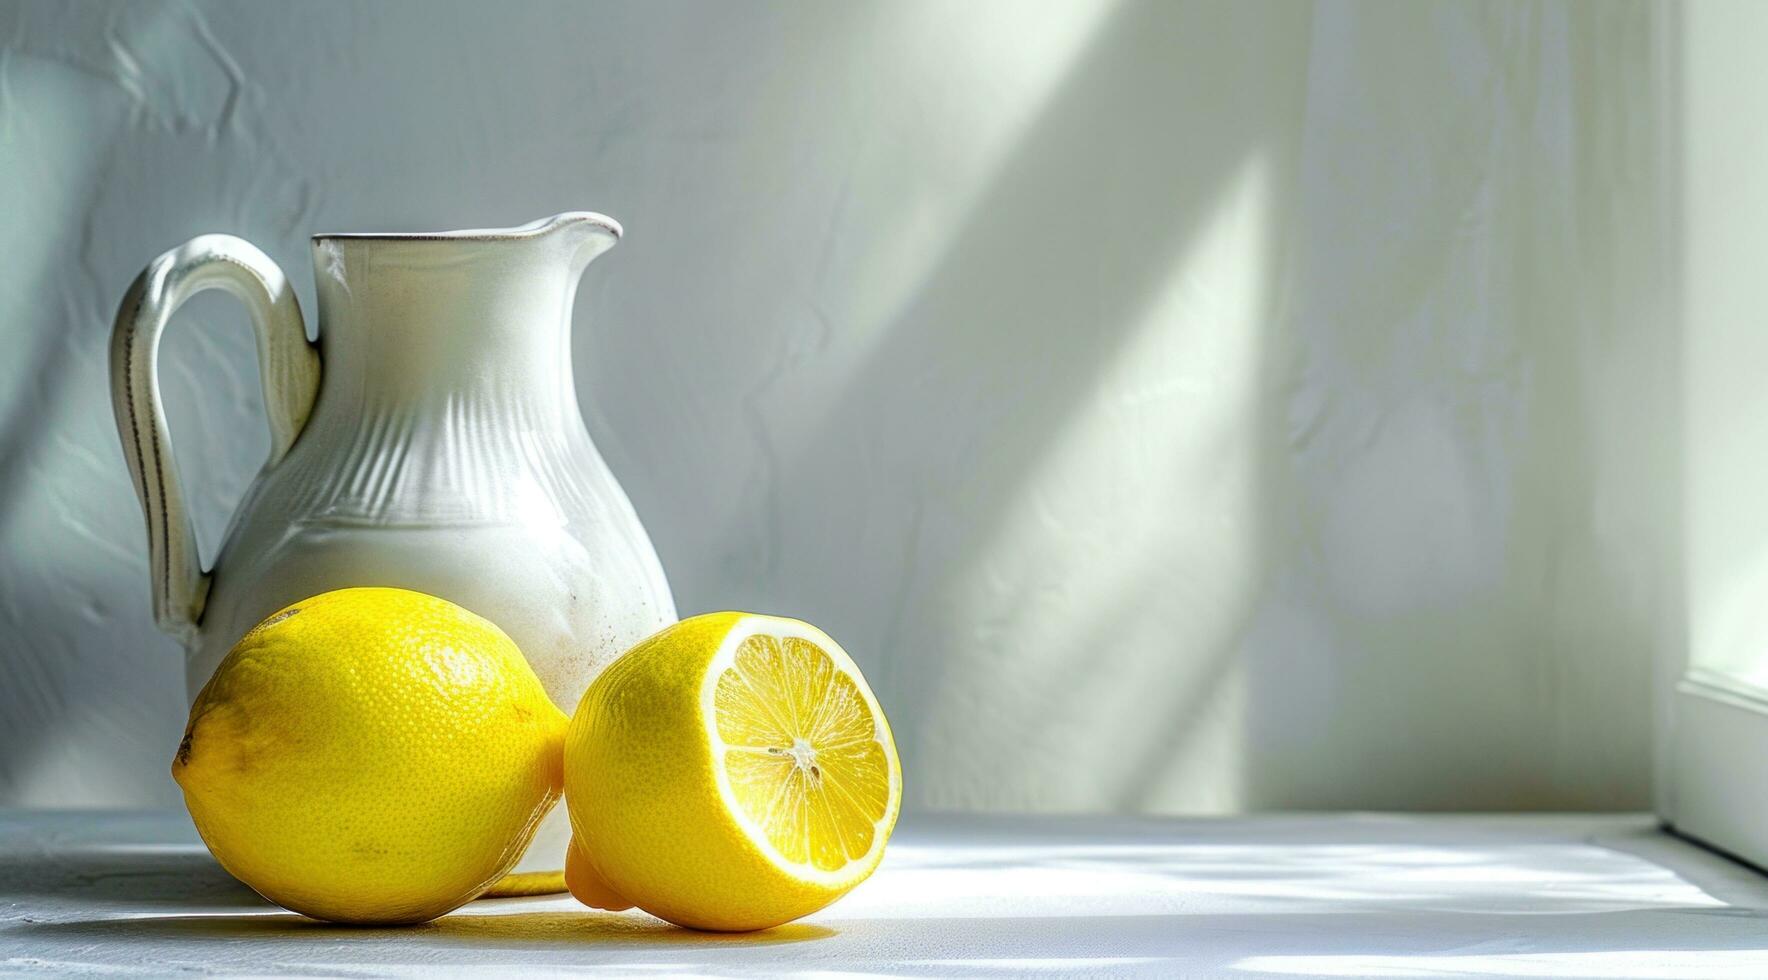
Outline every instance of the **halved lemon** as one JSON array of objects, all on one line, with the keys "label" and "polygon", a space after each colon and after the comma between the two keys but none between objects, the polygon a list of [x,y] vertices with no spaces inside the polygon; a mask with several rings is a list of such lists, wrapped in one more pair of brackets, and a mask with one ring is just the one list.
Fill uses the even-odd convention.
[{"label": "halved lemon", "polygon": [[565,748],[565,791],[574,834],[566,881],[577,898],[600,909],[636,906],[678,924],[712,930],[752,930],[787,922],[827,905],[865,879],[880,862],[901,803],[901,770],[886,718],[851,658],[824,632],[800,621],[740,612],[698,616],[667,628],[627,652],[591,685],[571,722]]}]

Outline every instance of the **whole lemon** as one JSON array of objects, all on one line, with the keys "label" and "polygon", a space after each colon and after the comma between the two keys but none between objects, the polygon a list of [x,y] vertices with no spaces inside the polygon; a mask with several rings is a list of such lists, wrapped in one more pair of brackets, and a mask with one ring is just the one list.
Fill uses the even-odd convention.
[{"label": "whole lemon", "polygon": [[820,909],[860,883],[878,866],[901,804],[899,760],[883,713],[855,664],[829,636],[802,621],[750,614],[720,613],[692,618],[667,628],[628,651],[591,684],[571,721],[565,749],[565,795],[574,836],[565,881],[580,901],[598,908],[638,907],[681,925],[710,930],[754,930],[779,924]]},{"label": "whole lemon", "polygon": [[432,919],[476,897],[512,867],[561,791],[561,742],[567,723],[514,643],[492,623],[445,600],[398,588],[351,588],[319,595],[280,610],[243,636],[197,697],[172,769],[197,828],[214,856],[229,872],[280,906],[320,919],[356,923],[406,923]]}]

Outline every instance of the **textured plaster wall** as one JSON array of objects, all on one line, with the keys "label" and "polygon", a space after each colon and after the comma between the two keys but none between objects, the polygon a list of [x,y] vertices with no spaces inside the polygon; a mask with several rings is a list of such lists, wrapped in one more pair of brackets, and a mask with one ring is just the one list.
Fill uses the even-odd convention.
[{"label": "textured plaster wall", "polygon": [[[842,638],[871,678],[898,732],[912,807],[1207,811],[1268,807],[1640,807],[1649,800],[1649,660],[1672,613],[1663,514],[1674,503],[1678,344],[1654,305],[1659,74],[1652,10],[1637,4],[966,3],[742,4],[11,3],[0,19],[0,804],[172,803],[165,767],[182,722],[180,656],[150,625],[143,534],[109,415],[105,343],[115,302],[147,259],[193,234],[245,235],[286,267],[313,310],[304,236],[316,231],[496,227],[582,206],[618,216],[630,235],[587,276],[574,357],[589,427],[651,530],[684,613],[733,606],[805,616]],[[268,447],[242,311],[211,295],[192,303],[166,343],[164,383],[207,554]]]}]

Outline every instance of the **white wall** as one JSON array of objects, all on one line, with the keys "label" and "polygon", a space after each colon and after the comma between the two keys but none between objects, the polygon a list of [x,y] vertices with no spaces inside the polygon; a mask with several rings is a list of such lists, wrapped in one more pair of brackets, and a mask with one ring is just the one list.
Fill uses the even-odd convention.
[{"label": "white wall", "polygon": [[1683,322],[1688,323],[1685,366],[1688,408],[1686,433],[1689,665],[1761,691],[1768,691],[1768,504],[1761,489],[1768,484],[1768,259],[1768,129],[1747,123],[1768,105],[1768,78],[1757,55],[1768,32],[1768,7],[1747,3],[1718,3],[1690,9],[1684,25],[1685,74],[1682,95],[1686,132],[1681,159],[1686,190],[1681,199],[1686,249],[1681,265]]},{"label": "white wall", "polygon": [[[149,625],[143,534],[109,417],[104,346],[115,301],[148,258],[195,233],[248,236],[291,270],[309,310],[308,233],[508,225],[569,208],[599,208],[626,222],[629,237],[591,270],[579,308],[577,372],[590,428],[651,529],[684,613],[732,606],[804,616],[841,638],[869,674],[899,733],[911,806],[1217,812],[1254,807],[1639,807],[1649,799],[1649,660],[1673,601],[1662,516],[1674,501],[1678,347],[1653,308],[1658,224],[1653,22],[1638,4],[963,3],[959,4],[5,4],[0,16],[0,804],[172,803],[165,767],[183,719],[178,652]],[[165,383],[208,554],[267,447],[242,313],[204,296],[167,341]]]}]

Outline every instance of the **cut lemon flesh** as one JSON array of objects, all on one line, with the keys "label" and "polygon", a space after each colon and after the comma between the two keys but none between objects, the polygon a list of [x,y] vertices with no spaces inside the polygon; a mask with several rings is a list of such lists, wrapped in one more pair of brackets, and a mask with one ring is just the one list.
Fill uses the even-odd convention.
[{"label": "cut lemon flesh", "polygon": [[859,682],[825,650],[806,638],[755,633],[742,640],[717,675],[712,700],[716,737],[714,748],[731,799],[750,825],[785,862],[828,875],[865,860],[883,843],[892,795],[893,770],[885,748],[882,714]]}]

